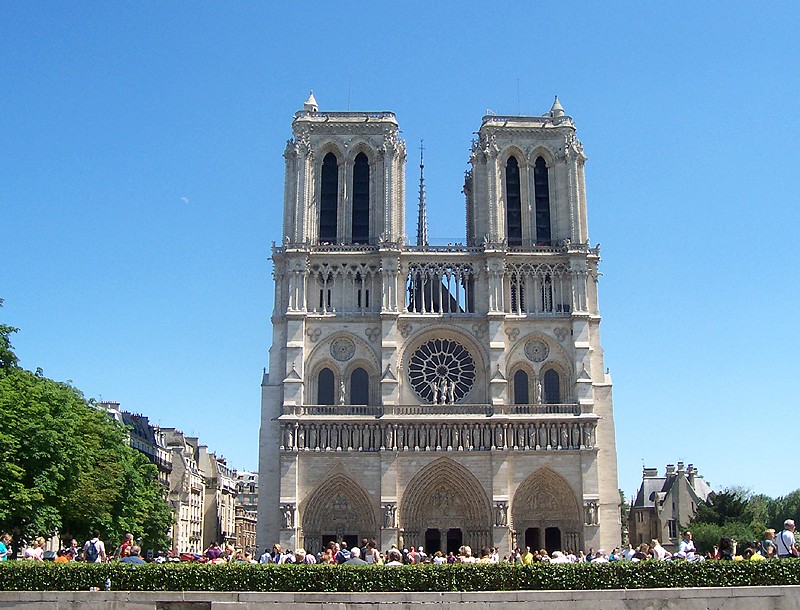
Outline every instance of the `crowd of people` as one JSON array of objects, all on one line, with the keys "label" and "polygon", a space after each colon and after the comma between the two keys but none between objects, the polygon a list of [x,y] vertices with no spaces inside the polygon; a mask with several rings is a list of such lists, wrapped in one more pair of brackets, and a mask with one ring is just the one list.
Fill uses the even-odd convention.
[{"label": "crowd of people", "polygon": [[[722,537],[713,550],[705,554],[698,552],[691,531],[685,531],[675,553],[671,553],[655,539],[637,546],[616,547],[609,552],[604,549],[573,552],[538,550],[515,548],[510,554],[501,556],[498,547],[483,547],[475,554],[470,546],[461,546],[457,553],[437,551],[428,555],[422,546],[400,549],[394,545],[388,550],[380,551],[376,540],[362,539],[361,545],[350,548],[345,541],[328,543],[325,549],[316,554],[307,552],[303,549],[289,550],[276,544],[257,558],[248,551],[212,542],[203,554],[160,552],[151,558],[154,563],[197,561],[210,563],[372,565],[392,566],[426,564],[515,563],[519,564],[548,563],[558,564],[587,562],[600,563],[623,561],[636,562],[648,560],[698,562],[708,560],[760,561],[765,559],[799,557],[798,547],[795,537],[795,522],[788,518],[781,533],[771,529],[765,530],[761,541],[747,542],[741,545],[727,537]],[[40,536],[20,552],[25,560],[65,562],[80,561],[97,563],[115,561],[132,564],[145,564],[140,547],[129,532],[112,553],[108,554],[99,533],[96,529],[90,538],[81,546],[74,539],[51,556],[45,551],[46,541]],[[8,533],[0,535],[0,561],[7,561],[12,556],[11,537]]]}]

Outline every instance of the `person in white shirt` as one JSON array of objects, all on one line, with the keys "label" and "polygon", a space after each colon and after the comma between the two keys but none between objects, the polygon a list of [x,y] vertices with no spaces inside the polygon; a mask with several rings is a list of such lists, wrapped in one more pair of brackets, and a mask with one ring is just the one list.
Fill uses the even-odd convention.
[{"label": "person in white shirt", "polygon": [[775,541],[777,546],[778,558],[787,558],[796,556],[797,552],[795,546],[796,542],[794,533],[795,529],[795,522],[788,518],[784,523],[784,530],[779,533]]},{"label": "person in white shirt", "polygon": [[683,540],[679,543],[679,552],[684,554],[685,559],[688,561],[694,561],[696,553],[696,548],[692,538],[692,534],[690,531],[686,531],[683,536]]}]

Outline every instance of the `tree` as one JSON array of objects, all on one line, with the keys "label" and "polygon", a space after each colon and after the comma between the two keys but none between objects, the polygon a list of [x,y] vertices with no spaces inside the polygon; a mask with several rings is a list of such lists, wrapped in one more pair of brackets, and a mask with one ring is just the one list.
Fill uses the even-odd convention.
[{"label": "tree", "polygon": [[166,492],[157,480],[157,470],[144,456],[129,446],[126,430],[101,411],[91,407],[80,391],[70,385],[48,379],[39,371],[33,373],[19,367],[8,337],[15,329],[4,325],[0,329],[0,457],[0,529],[11,532],[17,540],[28,540],[37,536],[51,537],[57,530],[67,537],[86,539],[95,527],[102,532],[107,540],[120,540],[126,531],[143,538],[151,548],[167,548],[166,533],[172,523],[172,510],[165,500]]},{"label": "tree", "polygon": [[[13,350],[10,340],[10,335],[18,331],[18,329],[9,325],[0,324],[0,369],[5,370],[9,370],[17,366],[18,360]],[[0,306],[2,308],[4,300],[0,297]]]},{"label": "tree", "polygon": [[622,489],[618,489],[620,498],[620,513],[621,535],[621,544],[626,544],[628,539],[628,518],[630,509],[630,505],[626,499],[625,493]]}]

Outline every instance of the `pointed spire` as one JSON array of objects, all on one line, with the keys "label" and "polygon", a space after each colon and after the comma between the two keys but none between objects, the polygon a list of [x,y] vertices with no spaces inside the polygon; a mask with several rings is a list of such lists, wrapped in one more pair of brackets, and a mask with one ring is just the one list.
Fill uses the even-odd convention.
[{"label": "pointed spire", "polygon": [[423,155],[424,149],[423,144],[423,140],[420,141],[420,174],[419,197],[418,228],[417,226],[417,246],[428,246],[428,233],[426,207],[424,184],[424,164]]},{"label": "pointed spire", "polygon": [[308,98],[304,104],[304,110],[308,112],[318,112],[318,105],[316,100],[313,94],[313,90],[311,90]]},{"label": "pointed spire", "polygon": [[550,111],[550,115],[554,118],[558,118],[563,117],[565,113],[563,108],[558,99],[556,94],[555,99]]}]

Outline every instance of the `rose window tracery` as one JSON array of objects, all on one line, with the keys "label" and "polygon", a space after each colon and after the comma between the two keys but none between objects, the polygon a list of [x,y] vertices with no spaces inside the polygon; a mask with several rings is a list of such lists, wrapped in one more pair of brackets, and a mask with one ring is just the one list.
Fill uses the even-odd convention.
[{"label": "rose window tracery", "polygon": [[475,366],[474,361],[468,350],[455,341],[447,339],[433,339],[420,346],[412,355],[409,361],[408,375],[412,388],[419,397],[433,404],[452,404],[462,399],[472,389],[475,379]]}]

